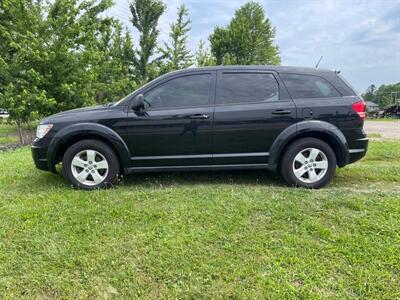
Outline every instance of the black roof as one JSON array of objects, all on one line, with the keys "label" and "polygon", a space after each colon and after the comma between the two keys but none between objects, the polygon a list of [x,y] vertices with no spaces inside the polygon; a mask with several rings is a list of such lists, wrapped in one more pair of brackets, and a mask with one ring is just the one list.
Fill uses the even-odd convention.
[{"label": "black roof", "polygon": [[310,67],[285,66],[267,65],[234,65],[224,66],[199,67],[180,70],[173,72],[198,71],[224,70],[266,70],[275,71],[279,73],[291,73],[312,74],[331,73],[335,70],[321,69],[317,69]]},{"label": "black roof", "polygon": [[138,92],[142,91],[148,86],[154,83],[179,74],[183,74],[191,72],[217,71],[220,70],[244,70],[242,71],[251,70],[257,70],[274,71],[278,73],[308,74],[313,75],[311,74],[319,75],[325,77],[331,77],[338,85],[337,87],[343,95],[355,95],[355,92],[349,87],[345,84],[339,80],[337,76],[332,76],[336,73],[340,73],[338,71],[325,69],[317,69],[310,67],[287,66],[267,65],[221,65],[219,66],[197,67],[191,67],[184,69],[171,72],[165,74],[152,80],[130,94],[125,98],[127,99],[132,95],[136,94]]}]

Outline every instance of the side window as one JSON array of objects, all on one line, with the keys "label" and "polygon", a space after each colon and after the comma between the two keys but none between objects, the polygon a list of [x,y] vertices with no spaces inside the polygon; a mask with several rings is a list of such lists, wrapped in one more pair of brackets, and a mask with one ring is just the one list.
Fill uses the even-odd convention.
[{"label": "side window", "polygon": [[279,87],[275,78],[272,74],[262,73],[222,73],[222,75],[218,80],[218,87],[216,103],[219,104],[233,104],[257,102],[262,102],[279,101]]},{"label": "side window", "polygon": [[144,97],[146,106],[152,109],[157,109],[200,106],[209,104],[209,97],[211,78],[211,74],[198,74],[194,75],[188,75],[170,80],[160,85],[145,93]]},{"label": "side window", "polygon": [[293,99],[319,98],[325,98],[340,97],[340,95],[336,89],[325,79],[317,76],[310,75],[288,74],[280,74],[280,77],[284,80],[285,85]]}]

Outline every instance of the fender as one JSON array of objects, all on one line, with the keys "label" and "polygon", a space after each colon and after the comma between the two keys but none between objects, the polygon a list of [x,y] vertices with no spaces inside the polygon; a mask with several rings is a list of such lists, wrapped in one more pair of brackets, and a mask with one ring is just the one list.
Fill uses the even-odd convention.
[{"label": "fender", "polygon": [[279,158],[283,150],[288,143],[292,140],[298,136],[309,133],[322,133],[330,138],[339,148],[340,153],[341,157],[339,165],[341,167],[349,163],[349,157],[348,144],[346,139],[342,132],[338,128],[332,124],[324,121],[316,120],[307,120],[292,125],[287,128],[283,131],[280,134],[275,140],[273,144],[270,149],[269,164],[268,168],[272,171],[276,171],[277,166]]},{"label": "fender", "polygon": [[55,163],[57,158],[56,154],[62,145],[69,142],[70,140],[78,135],[89,136],[93,135],[103,137],[113,145],[116,150],[123,165],[129,165],[130,161],[130,153],[128,148],[126,144],[120,136],[112,129],[101,124],[95,123],[77,123],[66,127],[57,132],[50,142],[47,153],[47,158],[49,170],[56,173],[55,167]]}]

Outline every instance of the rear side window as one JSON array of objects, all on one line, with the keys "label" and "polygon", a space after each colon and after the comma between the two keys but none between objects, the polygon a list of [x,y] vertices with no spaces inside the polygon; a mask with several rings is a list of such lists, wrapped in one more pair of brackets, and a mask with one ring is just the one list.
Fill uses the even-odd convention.
[{"label": "rear side window", "polygon": [[272,74],[264,73],[223,73],[218,82],[218,86],[216,104],[237,104],[257,102],[267,102],[279,100],[279,87],[275,78]]},{"label": "rear side window", "polygon": [[293,99],[319,98],[326,98],[339,97],[341,96],[337,90],[326,80],[322,77],[310,75],[288,74],[280,74],[280,77],[284,80],[285,85]]}]

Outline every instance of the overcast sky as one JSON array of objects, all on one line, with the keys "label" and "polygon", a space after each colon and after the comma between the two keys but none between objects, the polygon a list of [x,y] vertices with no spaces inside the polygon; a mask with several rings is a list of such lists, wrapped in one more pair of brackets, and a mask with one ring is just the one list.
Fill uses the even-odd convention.
[{"label": "overcast sky", "polygon": [[[363,92],[372,82],[376,85],[400,82],[400,0],[378,0],[374,1],[346,0],[337,1],[329,0],[259,0],[276,30],[276,43],[279,47],[283,65],[304,66],[310,66],[314,67],[320,56],[324,57],[319,67],[324,68],[341,70],[343,75],[348,79],[359,92]],[[208,37],[215,26],[224,26],[230,21],[236,9],[247,1],[233,0],[164,0],[168,7],[167,11],[160,20],[160,41],[167,39],[169,24],[175,20],[177,7],[183,2],[188,8],[192,24],[189,46],[194,52],[200,39],[208,41]],[[128,0],[114,0],[117,4],[110,10],[110,14],[118,18],[127,25],[133,31],[132,26],[129,21],[130,15]],[[134,36],[134,43],[138,40]]]}]

